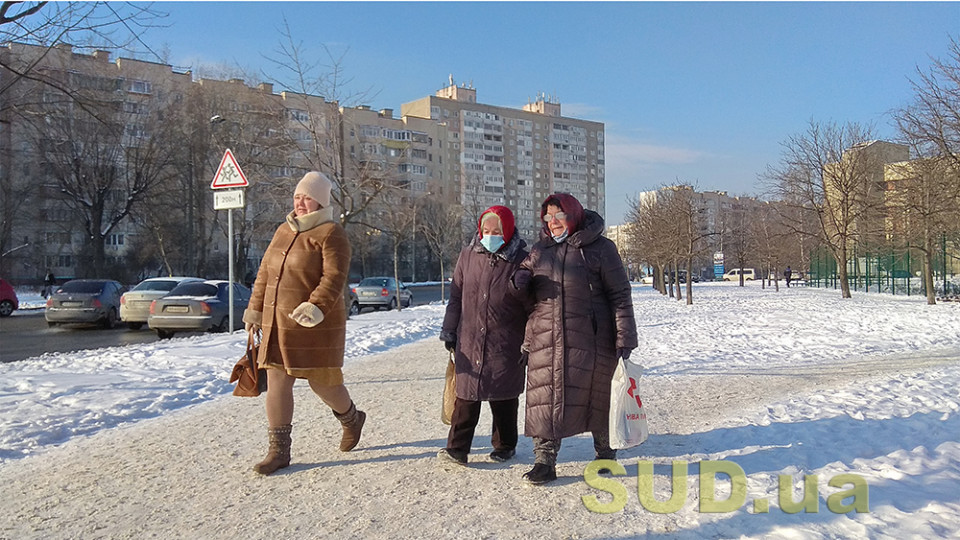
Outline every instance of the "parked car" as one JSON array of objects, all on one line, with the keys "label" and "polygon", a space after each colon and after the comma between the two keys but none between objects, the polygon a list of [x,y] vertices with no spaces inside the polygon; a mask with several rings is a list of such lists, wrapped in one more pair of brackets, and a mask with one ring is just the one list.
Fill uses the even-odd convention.
[{"label": "parked car", "polygon": [[104,328],[113,328],[118,320],[120,297],[127,290],[122,284],[114,280],[96,279],[77,279],[68,281],[55,290],[46,303],[45,318],[50,327],[66,323],[95,323],[102,324]]},{"label": "parked car", "polygon": [[[733,269],[724,273],[722,277],[723,281],[740,281],[740,269]],[[755,270],[751,268],[743,268],[743,277],[745,281],[752,280],[756,279]]]},{"label": "parked car", "polygon": [[13,311],[19,308],[19,302],[16,293],[11,284],[1,278],[0,279],[0,317],[6,317],[11,315]]},{"label": "parked car", "polygon": [[[170,338],[178,331],[204,332],[202,331],[224,332],[229,330],[229,282],[225,280],[212,280],[200,281],[188,280],[180,283],[166,295],[152,302],[148,319],[149,328],[156,331],[160,339]],[[242,317],[250,298],[251,292],[246,286],[233,282],[234,294],[234,330],[243,327]]]},{"label": "parked car", "polygon": [[[679,282],[685,284],[687,280],[687,272],[683,270],[678,272],[679,278]],[[666,272],[668,282],[673,282],[674,272]],[[692,278],[693,283],[696,283],[700,282],[700,278],[698,275],[694,274]]]},{"label": "parked car", "polygon": [[377,310],[384,308],[390,310],[397,307],[398,303],[404,307],[409,307],[413,301],[413,295],[403,283],[399,282],[399,301],[397,297],[398,282],[393,277],[371,277],[362,279],[357,286],[352,289],[357,296],[360,310],[366,307],[371,307]]},{"label": "parked car", "polygon": [[132,329],[140,329],[148,320],[151,305],[153,301],[167,294],[176,286],[185,281],[204,281],[200,278],[184,277],[161,277],[157,278],[149,278],[142,281],[132,289],[122,295],[120,301],[120,320]]},{"label": "parked car", "polygon": [[349,315],[352,316],[356,315],[360,313],[360,306],[357,294],[356,293],[353,288],[348,289]]}]

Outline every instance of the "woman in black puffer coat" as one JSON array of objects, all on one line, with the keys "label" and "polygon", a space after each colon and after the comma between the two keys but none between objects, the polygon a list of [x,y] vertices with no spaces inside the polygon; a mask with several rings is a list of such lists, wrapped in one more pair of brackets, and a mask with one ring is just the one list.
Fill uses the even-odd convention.
[{"label": "woman in black puffer coat", "polygon": [[491,459],[501,462],[513,458],[518,440],[518,405],[524,382],[524,366],[520,355],[529,304],[527,297],[510,286],[510,278],[527,255],[524,242],[515,232],[514,216],[506,206],[493,206],[482,213],[479,222],[478,233],[462,251],[457,262],[451,286],[451,294],[440,336],[448,350],[455,352],[456,382],[456,397],[446,449],[439,451],[438,458],[465,466],[483,401],[489,401],[493,419]]},{"label": "woman in black puffer coat", "polygon": [[515,287],[531,295],[535,303],[526,327],[524,349],[529,352],[526,399],[525,434],[534,438],[535,466],[523,476],[529,483],[540,484],[556,479],[555,465],[562,438],[588,431],[592,432],[597,459],[615,459],[616,451],[609,447],[608,417],[611,379],[619,358],[626,358],[638,344],[630,284],[615,244],[603,236],[604,221],[596,212],[584,210],[578,200],[569,194],[553,194],[541,205],[541,217],[544,221],[540,239],[513,278]]}]

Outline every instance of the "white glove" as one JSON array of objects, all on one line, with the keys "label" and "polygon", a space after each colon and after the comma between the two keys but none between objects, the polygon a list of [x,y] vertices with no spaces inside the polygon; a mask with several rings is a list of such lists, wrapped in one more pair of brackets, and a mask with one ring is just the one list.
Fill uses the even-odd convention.
[{"label": "white glove", "polygon": [[324,318],[322,311],[314,304],[307,302],[302,302],[289,316],[300,325],[308,328],[313,327],[321,323]]}]

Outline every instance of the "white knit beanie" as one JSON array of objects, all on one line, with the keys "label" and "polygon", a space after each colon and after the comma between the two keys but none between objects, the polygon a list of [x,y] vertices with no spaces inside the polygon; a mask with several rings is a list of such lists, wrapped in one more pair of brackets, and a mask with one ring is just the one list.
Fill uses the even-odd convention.
[{"label": "white knit beanie", "polygon": [[318,202],[321,208],[326,208],[330,206],[330,196],[332,187],[332,183],[323,173],[315,171],[311,171],[306,173],[296,187],[295,194],[303,194]]}]

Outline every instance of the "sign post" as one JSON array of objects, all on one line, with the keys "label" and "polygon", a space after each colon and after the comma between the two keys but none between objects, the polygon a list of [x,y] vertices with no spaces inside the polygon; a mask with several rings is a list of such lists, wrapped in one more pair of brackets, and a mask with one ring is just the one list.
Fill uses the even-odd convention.
[{"label": "sign post", "polygon": [[[228,282],[229,312],[229,331],[232,332],[234,328],[234,289],[233,285],[234,267],[234,241],[232,209],[244,207],[244,193],[242,189],[223,192],[214,192],[214,210],[227,209],[228,213]],[[249,184],[238,163],[230,150],[226,149],[211,185],[211,189],[246,188]]]},{"label": "sign post", "polygon": [[715,279],[722,279],[725,270],[724,257],[723,252],[714,252],[714,273]]}]

